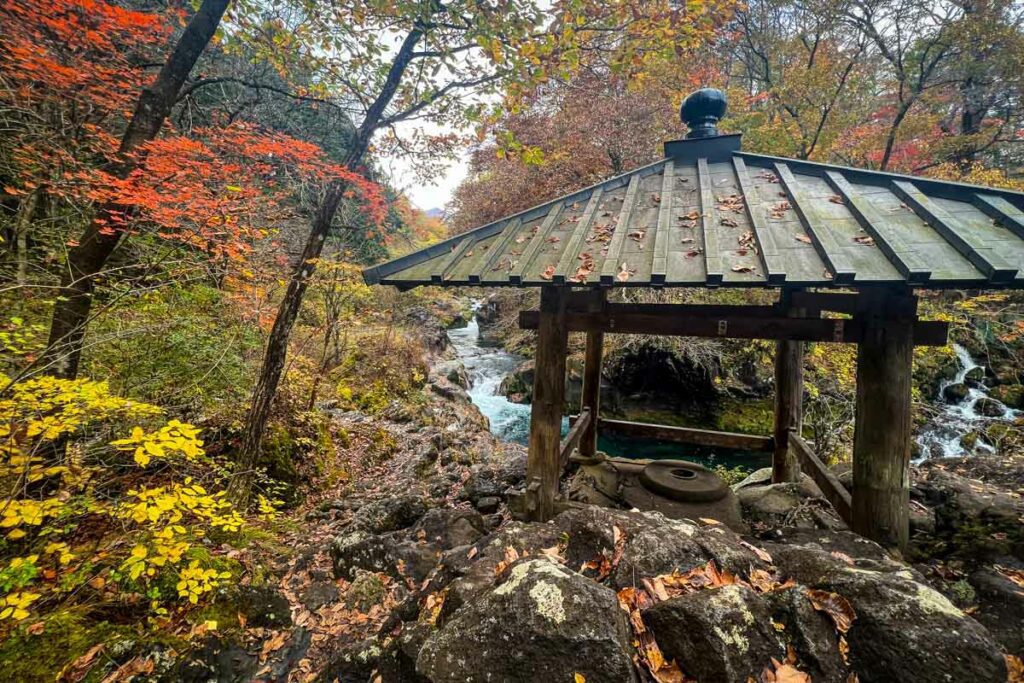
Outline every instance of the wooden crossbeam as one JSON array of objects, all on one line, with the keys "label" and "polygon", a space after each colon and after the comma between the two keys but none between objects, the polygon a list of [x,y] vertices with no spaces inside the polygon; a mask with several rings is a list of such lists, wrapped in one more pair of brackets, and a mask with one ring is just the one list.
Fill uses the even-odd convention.
[{"label": "wooden crossbeam", "polygon": [[676,442],[757,452],[771,452],[774,447],[774,441],[771,437],[646,423],[600,418],[598,422],[598,430],[618,433],[626,436]]},{"label": "wooden crossbeam", "polygon": [[[596,332],[628,334],[644,334],[714,338],[759,339],[850,343],[860,343],[864,337],[864,324],[856,319],[838,319],[775,317],[748,315],[713,315],[678,317],[652,313],[592,313],[575,312],[565,314],[569,332]],[[948,338],[948,323],[940,321],[919,321],[914,322],[913,335],[914,344],[920,346],[945,346]],[[539,311],[520,311],[519,323],[520,329],[538,329]]]},{"label": "wooden crossbeam", "polygon": [[844,487],[835,475],[817,456],[806,442],[799,435],[791,433],[789,439],[789,447],[795,453],[803,471],[811,477],[842,519],[849,524],[852,517],[852,500],[850,492]]}]

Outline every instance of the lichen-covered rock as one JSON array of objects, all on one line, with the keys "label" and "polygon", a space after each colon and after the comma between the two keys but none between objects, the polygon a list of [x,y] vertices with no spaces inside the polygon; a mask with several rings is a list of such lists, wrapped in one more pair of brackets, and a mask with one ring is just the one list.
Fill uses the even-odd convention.
[{"label": "lichen-covered rock", "polygon": [[922,582],[919,575],[897,562],[870,558],[853,558],[840,551],[826,551],[806,546],[782,545],[768,547],[782,574],[808,587],[837,593],[850,602],[857,616],[847,635],[851,665],[863,682],[882,681],[932,682],[937,681],[1004,681],[1006,676],[1005,664],[997,643],[983,627],[959,610],[942,595]]},{"label": "lichen-covered rock", "polygon": [[490,681],[572,681],[578,672],[590,683],[620,683],[636,681],[631,655],[630,635],[625,613],[619,606],[613,591],[546,559],[527,559],[513,565],[504,581],[473,602],[462,607],[448,623],[428,638],[417,658],[417,671],[434,683]]},{"label": "lichen-covered rock", "polygon": [[683,522],[675,522],[671,526],[649,529],[640,529],[627,538],[619,561],[612,574],[612,583],[618,588],[636,585],[641,578],[670,574],[676,571],[681,573],[707,563],[709,558],[695,538],[699,533],[697,526]]},{"label": "lichen-covered rock", "polygon": [[345,647],[333,657],[318,678],[325,681],[338,681],[355,683],[369,680],[384,652],[380,644],[375,639],[367,639]]},{"label": "lichen-covered rock", "polygon": [[644,622],[649,625],[666,657],[673,659],[688,673],[701,681],[745,681],[749,677],[758,677],[771,658],[783,659],[786,653],[784,640],[772,625],[770,604],[751,589],[738,585],[730,585],[713,590],[703,590],[658,603],[643,613]]},{"label": "lichen-covered rock", "polygon": [[356,570],[383,572],[391,571],[393,559],[390,550],[393,543],[390,538],[371,534],[358,529],[350,529],[331,542],[330,552],[335,578],[354,579]]}]

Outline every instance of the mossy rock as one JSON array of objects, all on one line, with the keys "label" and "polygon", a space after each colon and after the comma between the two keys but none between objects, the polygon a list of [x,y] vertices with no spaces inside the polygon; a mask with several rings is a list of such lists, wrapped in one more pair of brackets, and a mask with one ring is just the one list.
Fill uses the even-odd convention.
[{"label": "mossy rock", "polygon": [[990,391],[990,396],[1010,407],[1016,409],[1024,408],[1024,385],[1018,384],[1013,384],[1009,385],[1001,385],[994,388]]},{"label": "mossy rock", "polygon": [[[113,624],[106,621],[92,621],[80,609],[54,612],[42,621],[42,631],[34,636],[26,630],[38,620],[31,619],[15,628],[0,644],[0,679],[22,683],[44,682],[51,683],[62,669],[97,645],[104,643],[109,654],[123,651],[123,655],[115,657],[114,662],[119,664],[132,658],[139,649],[153,645],[174,646],[178,642],[164,634],[146,634],[134,625]],[[99,681],[112,672],[97,662],[83,681]],[[116,645],[118,650],[110,650]]]}]

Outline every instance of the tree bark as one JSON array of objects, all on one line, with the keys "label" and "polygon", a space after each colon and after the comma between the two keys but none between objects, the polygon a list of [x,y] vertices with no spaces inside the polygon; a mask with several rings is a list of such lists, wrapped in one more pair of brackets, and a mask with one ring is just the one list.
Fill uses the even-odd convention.
[{"label": "tree bark", "polygon": [[[114,204],[99,206],[94,217],[68,255],[66,267],[62,276],[60,296],[55,305],[47,347],[41,360],[43,371],[58,377],[73,379],[77,376],[84,332],[91,310],[95,277],[101,271],[120,242],[121,232],[109,228],[113,217],[124,213],[125,208]],[[230,0],[203,0],[202,4],[187,26],[153,84],[140,92],[134,113],[120,142],[117,161],[112,164],[111,172],[122,178],[127,177],[138,165],[140,159],[127,156],[155,138],[170,112],[187,77],[214,34]]]}]

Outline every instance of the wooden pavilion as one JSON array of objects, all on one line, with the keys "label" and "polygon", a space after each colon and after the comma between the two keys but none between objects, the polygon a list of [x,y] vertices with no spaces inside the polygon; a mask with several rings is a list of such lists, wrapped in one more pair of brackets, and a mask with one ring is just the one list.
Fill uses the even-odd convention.
[{"label": "wooden pavilion", "polygon": [[[406,289],[421,285],[541,287],[540,310],[520,312],[520,326],[538,330],[525,506],[532,518],[545,521],[556,513],[560,478],[573,452],[593,456],[599,429],[613,427],[636,436],[773,451],[773,481],[795,481],[802,469],[816,481],[837,511],[857,532],[891,547],[905,548],[908,537],[912,347],[947,344],[947,323],[919,320],[914,289],[1019,288],[1024,282],[1024,193],[741,152],[740,135],[719,133],[716,124],[726,111],[724,95],[707,88],[689,95],[680,112],[690,131],[686,139],[667,142],[660,161],[492,223],[365,271],[364,280]],[[765,437],[605,420],[598,413],[603,335],[625,333],[776,340],[774,433]],[[801,436],[804,341],[858,344],[852,495],[823,464]],[[610,287],[777,288],[778,302],[769,306],[608,303],[605,294]],[[567,437],[561,441],[568,332],[587,333],[582,406]]]}]

